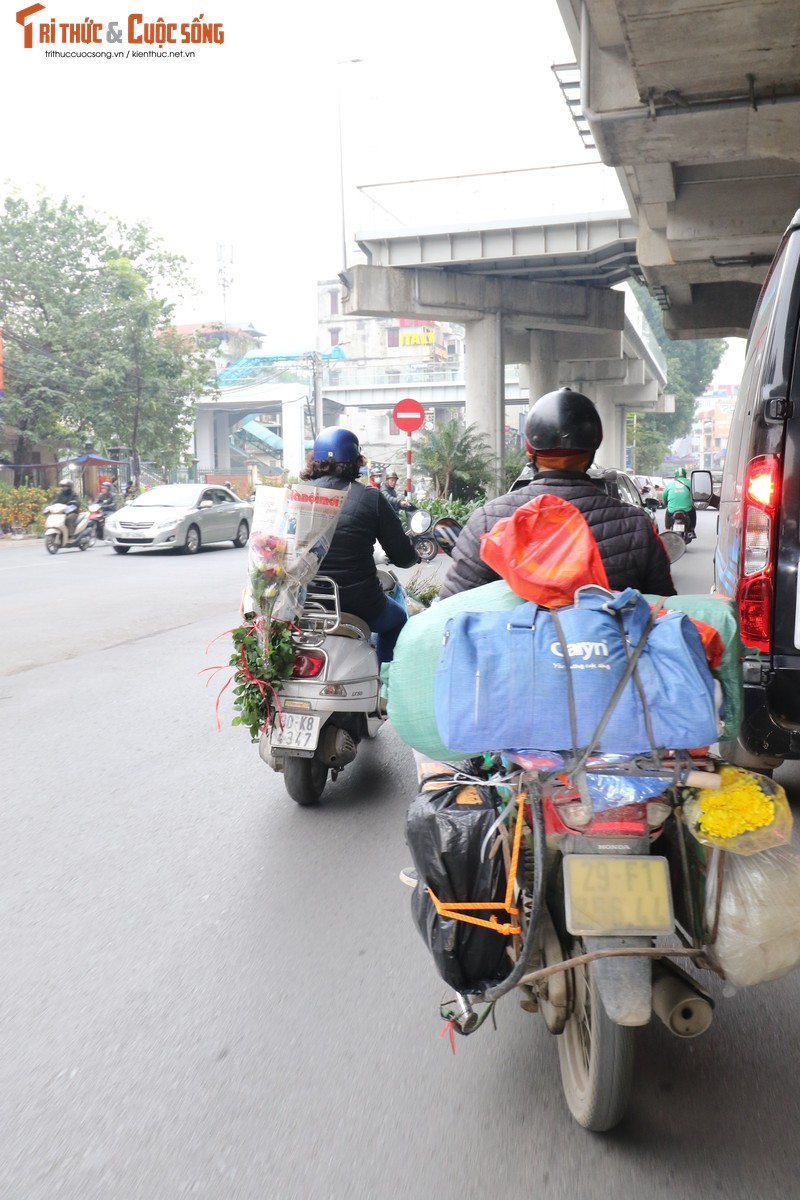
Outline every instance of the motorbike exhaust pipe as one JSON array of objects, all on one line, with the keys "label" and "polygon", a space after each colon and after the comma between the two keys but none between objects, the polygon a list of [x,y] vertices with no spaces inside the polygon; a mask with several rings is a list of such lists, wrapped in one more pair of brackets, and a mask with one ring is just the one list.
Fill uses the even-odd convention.
[{"label": "motorbike exhaust pipe", "polygon": [[455,998],[455,1013],[454,1018],[464,1034],[470,1034],[475,1028],[478,1021],[478,1016],[467,997],[456,991]]},{"label": "motorbike exhaust pipe", "polygon": [[323,731],[317,756],[327,766],[340,769],[355,759],[358,745],[347,731],[339,727],[328,725]]},{"label": "motorbike exhaust pipe", "polygon": [[687,974],[673,964],[662,961],[653,964],[652,1008],[664,1025],[675,1035],[682,1038],[694,1038],[707,1031],[713,1019],[713,1001],[710,995]]}]

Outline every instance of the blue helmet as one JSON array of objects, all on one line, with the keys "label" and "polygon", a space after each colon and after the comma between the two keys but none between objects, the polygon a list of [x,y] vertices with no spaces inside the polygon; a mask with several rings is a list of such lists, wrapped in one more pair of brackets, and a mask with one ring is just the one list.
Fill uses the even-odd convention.
[{"label": "blue helmet", "polygon": [[317,461],[328,461],[336,463],[357,463],[361,457],[361,449],[357,436],[351,431],[345,428],[336,426],[323,429],[315,440],[312,453],[313,459]]}]

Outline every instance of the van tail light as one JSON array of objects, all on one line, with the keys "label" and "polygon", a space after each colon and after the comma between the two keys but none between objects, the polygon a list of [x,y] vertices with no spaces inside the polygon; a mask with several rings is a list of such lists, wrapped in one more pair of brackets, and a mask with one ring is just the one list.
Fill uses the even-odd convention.
[{"label": "van tail light", "polygon": [[304,651],[296,655],[292,671],[292,678],[299,678],[304,679],[315,678],[321,674],[326,662],[326,657],[323,653],[311,651]]},{"label": "van tail light", "polygon": [[765,652],[769,652],[772,618],[774,575],[774,557],[776,533],[776,515],[781,489],[781,466],[779,457],[771,455],[754,458],[748,465],[744,483],[740,569],[736,598],[739,610],[742,640],[747,645]]}]

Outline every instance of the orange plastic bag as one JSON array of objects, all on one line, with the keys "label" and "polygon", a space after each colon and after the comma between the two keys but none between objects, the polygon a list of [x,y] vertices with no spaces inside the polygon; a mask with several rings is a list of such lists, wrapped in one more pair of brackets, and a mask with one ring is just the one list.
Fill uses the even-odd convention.
[{"label": "orange plastic bag", "polygon": [[593,583],[608,588],[608,580],[596,541],[585,519],[575,506],[557,496],[542,495],[518,508],[511,517],[500,520],[491,531],[481,536],[481,558],[504,579],[516,594],[548,608],[564,607],[573,604],[575,589]]}]

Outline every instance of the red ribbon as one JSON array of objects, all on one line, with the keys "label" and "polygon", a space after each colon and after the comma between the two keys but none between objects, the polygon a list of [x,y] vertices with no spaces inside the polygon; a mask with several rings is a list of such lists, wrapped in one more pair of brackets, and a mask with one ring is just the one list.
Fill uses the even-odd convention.
[{"label": "red ribbon", "polygon": [[[270,682],[252,674],[247,664],[245,648],[243,644],[240,649],[238,666],[220,690],[217,696],[215,706],[215,715],[217,731],[221,731],[219,708],[221,697],[233,681],[237,671],[246,680],[256,686],[265,702],[267,709],[267,715],[260,732],[267,732],[272,724],[270,706],[266,694],[267,688],[271,693],[275,712],[280,729],[283,729],[282,708],[277,690]],[[258,615],[251,624],[245,627],[252,632],[260,632],[263,626],[269,624],[268,618]],[[198,674],[211,672],[205,686],[207,687],[217,672],[225,669],[232,664],[223,664],[201,669]],[[206,646],[205,654],[218,639],[233,633],[235,629],[230,629],[218,635]],[[297,631],[299,627],[291,622],[285,622],[291,630]]]},{"label": "red ribbon", "polygon": [[445,1024],[439,1036],[440,1039],[449,1033],[450,1045],[452,1053],[455,1057],[456,1053],[455,1036],[454,1029],[456,1023],[454,1019],[450,1019]]}]

